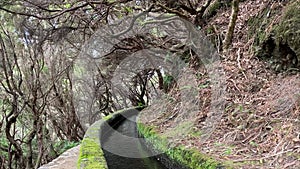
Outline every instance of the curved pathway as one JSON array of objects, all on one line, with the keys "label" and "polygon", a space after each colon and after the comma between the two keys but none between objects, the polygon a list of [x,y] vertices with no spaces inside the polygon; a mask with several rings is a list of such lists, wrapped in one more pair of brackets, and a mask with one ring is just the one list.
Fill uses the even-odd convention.
[{"label": "curved pathway", "polygon": [[79,155],[80,145],[77,146],[72,148],[68,150],[52,161],[51,162],[40,167],[38,168],[41,169],[76,169],[77,167],[77,162]]}]

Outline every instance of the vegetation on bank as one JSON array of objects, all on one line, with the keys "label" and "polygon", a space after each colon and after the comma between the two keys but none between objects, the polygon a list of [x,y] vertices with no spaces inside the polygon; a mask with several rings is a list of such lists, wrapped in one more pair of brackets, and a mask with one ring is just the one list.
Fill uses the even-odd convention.
[{"label": "vegetation on bank", "polygon": [[138,131],[142,137],[146,138],[145,139],[148,144],[149,148],[151,148],[158,152],[164,153],[171,159],[175,162],[192,169],[210,169],[223,168],[223,167],[227,168],[231,168],[230,165],[220,162],[219,162],[213,158],[206,155],[202,153],[195,149],[187,148],[184,145],[172,146],[172,143],[166,138],[160,136],[153,126],[148,126],[138,121],[137,125]]}]

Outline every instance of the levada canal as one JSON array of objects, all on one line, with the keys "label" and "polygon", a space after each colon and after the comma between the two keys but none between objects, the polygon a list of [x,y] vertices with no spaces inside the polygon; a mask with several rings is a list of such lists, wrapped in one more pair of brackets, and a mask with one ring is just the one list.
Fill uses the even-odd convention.
[{"label": "levada canal", "polygon": [[139,138],[136,125],[136,120],[137,114],[133,113],[125,118],[124,116],[117,118],[110,123],[103,126],[101,136],[101,143],[105,158],[109,169],[171,169],[179,169],[183,168],[165,161],[163,165],[161,160],[166,161],[165,155],[161,154],[159,155],[153,156],[150,150],[145,145],[144,139]]}]

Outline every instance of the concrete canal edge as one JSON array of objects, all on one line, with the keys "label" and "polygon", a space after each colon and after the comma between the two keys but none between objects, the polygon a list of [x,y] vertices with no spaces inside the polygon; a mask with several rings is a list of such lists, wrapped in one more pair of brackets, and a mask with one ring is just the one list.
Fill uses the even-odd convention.
[{"label": "concrete canal edge", "polygon": [[223,164],[212,158],[205,155],[194,149],[188,149],[183,146],[169,146],[171,145],[167,139],[162,137],[155,131],[155,127],[148,126],[138,121],[137,122],[137,128],[140,135],[140,136],[144,137],[146,142],[146,146],[151,150],[158,153],[158,152],[162,152],[165,153],[161,155],[160,159],[166,166],[170,166],[171,168],[175,168],[172,166],[176,165],[177,168],[201,169],[221,169],[234,168],[229,164]]}]

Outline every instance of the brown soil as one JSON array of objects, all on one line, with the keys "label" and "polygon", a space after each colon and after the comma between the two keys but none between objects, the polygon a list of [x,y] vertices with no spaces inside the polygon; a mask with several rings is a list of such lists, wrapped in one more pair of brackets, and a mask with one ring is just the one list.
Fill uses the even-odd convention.
[{"label": "brown soil", "polygon": [[[178,120],[184,118],[179,114],[187,109],[178,102],[161,102],[150,107],[145,111],[149,111],[148,118],[142,119],[150,125],[157,126],[158,131],[167,135],[174,145],[180,144],[184,145],[188,148],[196,148],[200,151],[206,154],[222,161],[231,161],[239,168],[296,168],[300,166],[300,84],[300,73],[278,73],[268,68],[267,64],[255,57],[252,46],[254,41],[254,37],[248,37],[248,29],[247,22],[250,17],[257,16],[260,12],[266,8],[270,8],[270,12],[275,9],[283,12],[284,5],[277,1],[256,0],[250,1],[240,2],[240,10],[235,31],[232,49],[222,55],[222,65],[226,75],[226,102],[225,111],[219,121],[214,131],[207,140],[203,141],[196,134],[190,134],[179,137],[178,133],[174,138],[168,131],[176,128]],[[205,120],[209,116],[211,92],[211,85],[200,90],[198,103],[200,103],[201,108],[197,115],[196,120],[191,118],[186,120],[195,121],[192,128],[194,133],[201,130],[205,125]],[[228,9],[220,12],[210,21],[208,25],[217,25],[217,33],[221,34],[226,31],[231,11]],[[198,80],[197,84],[203,84],[209,77],[204,76]],[[170,95],[176,99],[180,97],[175,89]]]}]

